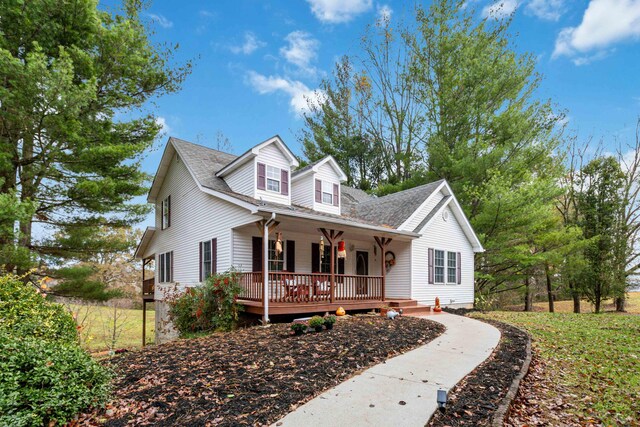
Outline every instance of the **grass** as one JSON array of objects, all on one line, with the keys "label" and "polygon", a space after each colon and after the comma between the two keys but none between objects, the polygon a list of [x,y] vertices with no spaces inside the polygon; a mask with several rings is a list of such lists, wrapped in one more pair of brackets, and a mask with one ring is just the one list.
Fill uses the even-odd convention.
[{"label": "grass", "polygon": [[[625,308],[628,313],[640,314],[640,292],[629,292]],[[573,303],[572,299],[567,301],[555,301],[554,306],[555,312],[560,313],[573,313]],[[594,306],[584,299],[581,303],[581,311],[584,313],[592,313],[594,310]],[[548,312],[548,302],[536,302],[534,305],[534,311],[539,312]],[[606,312],[609,311],[615,311],[613,300],[605,300],[602,305],[601,310]],[[513,307],[514,310],[522,310],[522,305]]]},{"label": "grass", "polygon": [[[92,352],[108,351],[111,346],[115,349],[129,349],[141,347],[142,335],[142,310],[118,308],[115,313],[113,307],[93,305],[78,305],[72,304],[68,306],[75,314],[78,322],[81,326],[80,331],[81,340],[83,347]],[[155,311],[147,309],[147,324],[146,342],[150,344],[154,342],[154,331]],[[116,335],[115,346],[112,342],[114,316],[116,320]]]},{"label": "grass", "polygon": [[[521,327],[529,331],[533,335],[535,349],[548,366],[548,381],[558,381],[576,396],[569,398],[576,407],[577,415],[583,419],[593,417],[601,420],[604,425],[637,425],[640,421],[640,329],[640,315],[599,314],[490,312],[488,313],[473,313],[475,317],[494,319]],[[554,399],[559,396],[548,395],[545,399]]]}]

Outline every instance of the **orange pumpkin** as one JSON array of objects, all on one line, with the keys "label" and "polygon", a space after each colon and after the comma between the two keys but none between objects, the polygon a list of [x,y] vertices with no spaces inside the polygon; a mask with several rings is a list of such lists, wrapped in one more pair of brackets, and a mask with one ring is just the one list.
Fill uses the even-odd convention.
[{"label": "orange pumpkin", "polygon": [[336,315],[339,316],[344,316],[346,314],[344,309],[343,307],[339,307],[336,311]]}]

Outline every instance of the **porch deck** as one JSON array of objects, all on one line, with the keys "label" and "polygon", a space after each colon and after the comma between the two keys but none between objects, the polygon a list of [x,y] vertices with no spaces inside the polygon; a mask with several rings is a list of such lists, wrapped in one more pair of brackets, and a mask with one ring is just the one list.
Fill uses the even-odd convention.
[{"label": "porch deck", "polygon": [[[270,272],[267,285],[269,313],[274,315],[281,314],[308,313],[327,311],[334,311],[341,306],[346,310],[363,310],[379,308],[385,304],[383,294],[383,276],[369,276],[336,274],[332,277],[329,273],[306,273]],[[245,307],[247,313],[264,314],[264,285],[262,272],[243,273],[240,284],[243,289],[238,299]]]}]

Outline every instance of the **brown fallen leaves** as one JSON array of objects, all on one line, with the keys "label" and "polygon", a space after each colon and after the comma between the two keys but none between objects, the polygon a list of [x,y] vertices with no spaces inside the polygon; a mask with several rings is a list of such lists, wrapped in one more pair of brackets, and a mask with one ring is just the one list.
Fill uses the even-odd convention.
[{"label": "brown fallen leaves", "polygon": [[118,375],[114,384],[114,399],[106,408],[82,415],[76,424],[117,426],[132,425],[207,425],[218,426],[271,424],[323,391],[342,382],[367,367],[428,342],[443,332],[444,328],[439,324],[421,319],[405,317],[390,321],[378,316],[364,316],[340,319],[332,330],[319,333],[308,333],[299,337],[292,336],[288,324],[274,324],[267,328],[253,327],[229,333],[217,333],[203,338],[179,341],[142,350],[115,358],[111,362]]}]

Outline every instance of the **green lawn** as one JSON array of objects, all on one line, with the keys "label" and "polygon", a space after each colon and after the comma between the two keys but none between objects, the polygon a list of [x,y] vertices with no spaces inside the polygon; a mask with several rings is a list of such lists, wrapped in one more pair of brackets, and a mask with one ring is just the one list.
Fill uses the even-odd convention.
[{"label": "green lawn", "polygon": [[[640,314],[640,292],[629,292],[626,304],[626,311],[630,313]],[[562,313],[573,313],[573,300],[567,301],[555,301],[554,306],[555,312]],[[548,312],[548,302],[536,302],[534,305],[534,311]],[[586,313],[593,312],[593,305],[584,299],[581,303],[581,312]],[[603,302],[602,309],[604,311],[615,311],[613,300],[607,300]],[[519,306],[509,307],[510,311],[512,309],[517,311],[522,310],[522,305]]]},{"label": "green lawn", "polygon": [[[640,421],[640,315],[599,314],[490,312],[485,314],[473,313],[474,317],[494,319],[522,327],[532,334],[534,341],[534,347],[549,368],[546,373],[548,381],[559,381],[577,396],[571,399],[583,418],[596,417],[606,425],[638,425]],[[549,392],[548,399],[558,398]]]},{"label": "green lawn", "polygon": [[[115,349],[126,348],[140,348],[142,341],[142,309],[117,309],[115,315],[112,307],[89,305],[69,305],[77,318],[77,322],[84,326],[80,329],[81,340],[84,347],[91,352],[106,351],[112,345],[111,341],[114,327],[113,319],[116,318],[116,334]],[[154,327],[155,311],[147,309],[147,327],[146,340],[149,344],[154,342]]]}]

